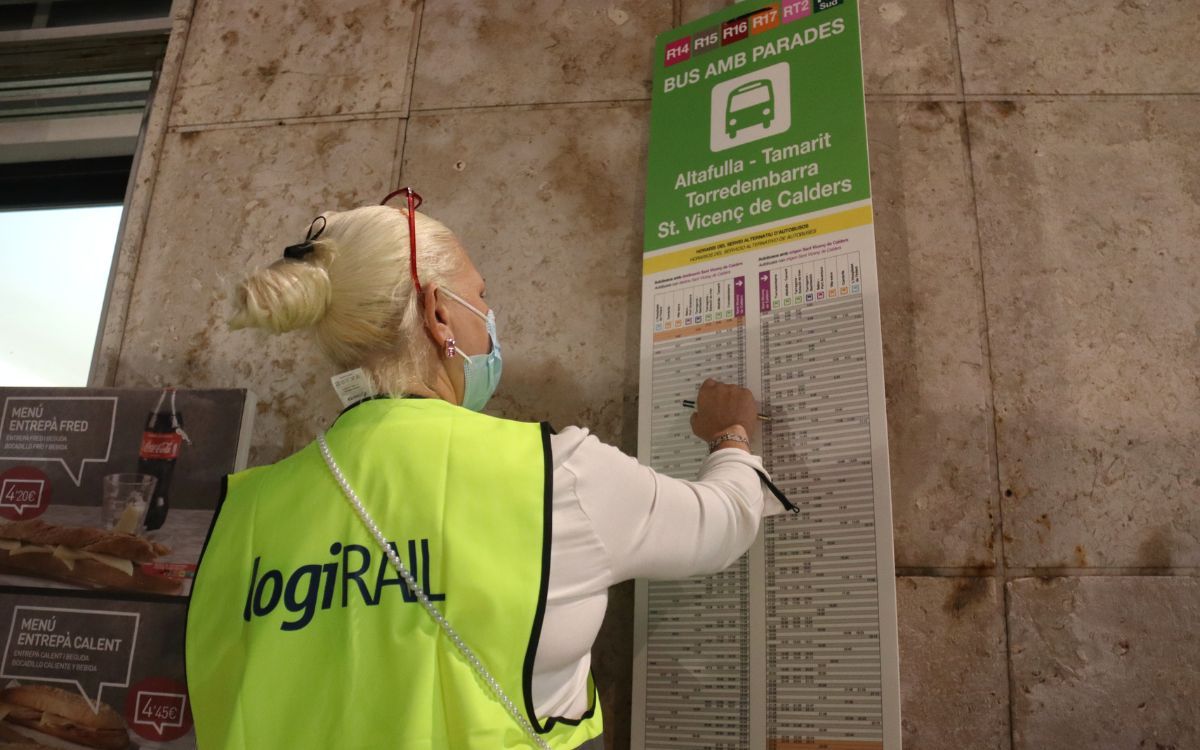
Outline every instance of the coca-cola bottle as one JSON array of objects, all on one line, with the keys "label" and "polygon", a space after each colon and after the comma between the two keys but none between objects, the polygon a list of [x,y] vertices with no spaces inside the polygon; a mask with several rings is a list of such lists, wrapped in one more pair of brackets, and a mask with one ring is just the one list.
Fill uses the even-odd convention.
[{"label": "coca-cola bottle", "polygon": [[[145,519],[145,528],[150,531],[160,528],[165,522],[169,507],[168,500],[171,480],[175,464],[186,436],[182,429],[182,415],[175,410],[175,389],[165,389],[153,411],[149,414],[141,442],[138,465],[138,472],[155,476],[157,480]],[[171,396],[169,409],[164,410],[164,403],[168,394]]]}]

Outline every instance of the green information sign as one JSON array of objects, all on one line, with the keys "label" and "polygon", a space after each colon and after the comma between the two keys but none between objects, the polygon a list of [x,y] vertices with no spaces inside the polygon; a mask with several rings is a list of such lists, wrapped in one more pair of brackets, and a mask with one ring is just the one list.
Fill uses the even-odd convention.
[{"label": "green information sign", "polygon": [[631,747],[738,750],[900,750],[899,669],[882,343],[857,0],[744,1],[656,39],[643,263],[638,436],[638,459],[662,473],[687,480],[704,479],[715,463],[690,427],[700,384],[709,378],[750,388],[764,418],[750,446],[788,502],[765,493],[761,522],[756,498],[742,498],[745,507],[704,500],[666,512],[699,552],[718,539],[758,537],[743,556],[719,572],[666,581],[637,582]]},{"label": "green information sign", "polygon": [[645,232],[646,252],[870,197],[857,10],[853,3],[828,2],[805,14],[808,0],[790,3],[743,3],[659,37],[656,45]]}]

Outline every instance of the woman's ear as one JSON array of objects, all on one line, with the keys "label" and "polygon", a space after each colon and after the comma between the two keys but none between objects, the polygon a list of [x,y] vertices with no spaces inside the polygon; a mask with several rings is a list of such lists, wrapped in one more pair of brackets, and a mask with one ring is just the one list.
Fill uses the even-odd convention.
[{"label": "woman's ear", "polygon": [[423,286],[423,292],[420,299],[422,306],[425,326],[437,348],[442,349],[448,339],[453,338],[453,332],[448,323],[448,312],[442,296],[438,294],[439,286],[436,282],[430,282]]}]

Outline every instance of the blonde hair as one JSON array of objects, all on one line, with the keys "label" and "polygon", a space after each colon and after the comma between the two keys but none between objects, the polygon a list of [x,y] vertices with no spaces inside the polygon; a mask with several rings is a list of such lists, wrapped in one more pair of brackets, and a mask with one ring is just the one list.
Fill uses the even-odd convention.
[{"label": "blonde hair", "polygon": [[[420,295],[414,293],[409,264],[409,234],[407,213],[392,207],[373,206],[323,214],[325,227],[303,260],[283,259],[258,270],[241,282],[234,297],[236,311],[229,324],[232,329],[255,327],[278,333],[312,327],[323,351],[341,370],[363,367],[380,392],[398,395],[411,391],[414,385],[430,382],[437,352],[425,329]],[[443,285],[461,271],[467,258],[453,233],[438,221],[419,212],[415,213],[418,275],[423,287],[433,281]]]}]

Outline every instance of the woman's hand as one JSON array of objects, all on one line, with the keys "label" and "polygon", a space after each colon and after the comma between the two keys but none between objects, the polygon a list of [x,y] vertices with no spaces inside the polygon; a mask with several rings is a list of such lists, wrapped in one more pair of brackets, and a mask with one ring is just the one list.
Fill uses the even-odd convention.
[{"label": "woman's hand", "polygon": [[[695,410],[691,417],[691,427],[694,434],[707,442],[724,433],[739,434],[750,440],[758,430],[757,407],[750,390],[736,385],[722,383],[710,378],[704,381],[699,390]],[[718,447],[746,447],[731,441]]]}]

